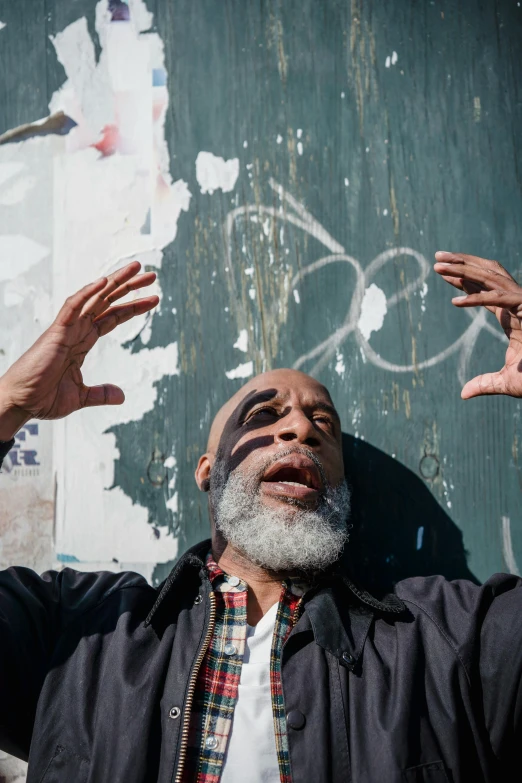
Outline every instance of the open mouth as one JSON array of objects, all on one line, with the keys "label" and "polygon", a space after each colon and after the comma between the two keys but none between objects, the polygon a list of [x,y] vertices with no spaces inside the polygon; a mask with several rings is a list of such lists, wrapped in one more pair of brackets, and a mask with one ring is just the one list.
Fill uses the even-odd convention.
[{"label": "open mouth", "polygon": [[308,503],[317,501],[319,494],[323,488],[323,484],[319,470],[313,461],[302,455],[297,454],[286,456],[271,465],[263,477],[262,482],[263,490],[269,495],[283,499],[293,499]]}]

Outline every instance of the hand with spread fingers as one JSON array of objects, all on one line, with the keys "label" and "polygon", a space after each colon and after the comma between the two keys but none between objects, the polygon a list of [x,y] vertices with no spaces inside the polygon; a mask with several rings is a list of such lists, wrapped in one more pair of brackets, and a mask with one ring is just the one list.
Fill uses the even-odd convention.
[{"label": "hand with spread fingers", "polygon": [[120,324],[155,307],[159,301],[158,296],[150,296],[129,302],[111,306],[130,292],[149,286],[157,278],[153,271],[138,275],[141,265],[136,260],[112,274],[88,285],[66,300],[55,320],[27,352],[18,359],[0,379],[0,440],[8,440],[30,419],[58,419],[84,407],[122,404],[125,398],[122,389],[111,384],[89,387],[84,383],[81,369],[86,356],[98,340]]},{"label": "hand with spread fingers", "polygon": [[464,254],[440,251],[435,254],[437,262],[434,266],[435,271],[447,282],[466,293],[451,300],[458,307],[475,307],[482,306],[494,314],[505,332],[509,340],[504,366],[500,371],[480,375],[466,383],[461,393],[463,399],[492,394],[502,394],[522,398],[522,288],[506,270],[498,262]]}]

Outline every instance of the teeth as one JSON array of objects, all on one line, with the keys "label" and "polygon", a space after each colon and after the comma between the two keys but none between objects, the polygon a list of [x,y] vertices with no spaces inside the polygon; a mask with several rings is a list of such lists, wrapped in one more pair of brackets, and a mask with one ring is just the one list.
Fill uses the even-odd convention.
[{"label": "teeth", "polygon": [[307,485],[303,483],[292,481],[282,481],[278,483],[285,484],[291,486],[307,487]]}]

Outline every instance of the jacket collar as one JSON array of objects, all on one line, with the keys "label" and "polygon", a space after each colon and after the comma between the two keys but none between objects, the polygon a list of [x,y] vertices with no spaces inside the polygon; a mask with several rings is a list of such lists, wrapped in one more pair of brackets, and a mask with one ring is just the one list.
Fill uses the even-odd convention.
[{"label": "jacket collar", "polygon": [[346,602],[333,587],[325,587],[306,602],[305,611],[302,617],[303,623],[299,621],[294,630],[294,634],[304,631],[311,626],[315,642],[321,647],[338,659],[340,664],[353,671],[357,668],[362,654],[366,638],[375,616],[374,611],[362,606]]},{"label": "jacket collar", "polygon": [[[370,611],[370,614],[399,615],[406,611],[405,605],[399,597],[393,594],[386,595],[382,600],[374,598],[371,594],[355,585],[348,577],[340,560],[322,578],[318,590],[322,586],[331,592],[331,600],[338,604],[334,597],[334,593],[338,594],[339,588],[343,588],[353,600],[348,603]],[[158,596],[145,621],[145,626],[150,625],[153,617],[177,581],[190,572],[197,571],[204,574],[204,566],[205,558],[211,546],[211,540],[207,539],[189,549],[178,561],[164,582],[158,589]],[[322,627],[320,621],[316,618],[317,628]],[[332,585],[337,588],[334,592],[327,586]],[[332,633],[332,628],[328,628],[328,633]]]},{"label": "jacket collar", "polygon": [[144,623],[145,627],[150,625],[154,616],[167,596],[170,592],[176,582],[191,571],[204,572],[204,563],[205,557],[211,545],[211,540],[207,539],[191,548],[179,559],[167,578],[158,588],[158,596]]}]

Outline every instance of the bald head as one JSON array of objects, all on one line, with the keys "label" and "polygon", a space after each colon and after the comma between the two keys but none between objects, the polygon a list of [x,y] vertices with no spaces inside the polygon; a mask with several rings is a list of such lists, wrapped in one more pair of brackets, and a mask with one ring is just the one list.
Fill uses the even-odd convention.
[{"label": "bald head", "polygon": [[307,392],[313,397],[317,396],[333,405],[328,389],[312,377],[298,370],[283,368],[265,372],[256,376],[243,385],[221,408],[216,415],[211,426],[207,446],[207,452],[215,454],[219,445],[225,426],[241,403],[254,393],[270,390],[277,392],[280,388],[285,390],[292,389],[297,389]]}]

